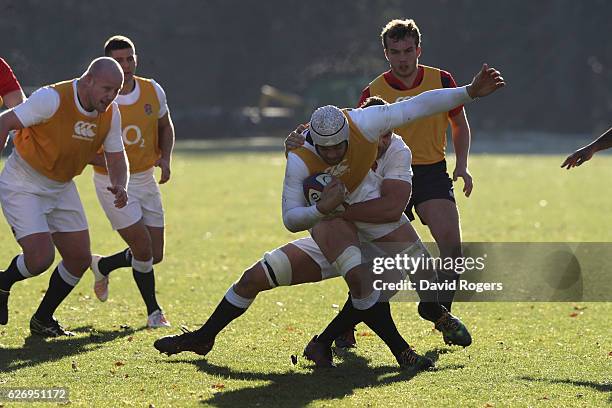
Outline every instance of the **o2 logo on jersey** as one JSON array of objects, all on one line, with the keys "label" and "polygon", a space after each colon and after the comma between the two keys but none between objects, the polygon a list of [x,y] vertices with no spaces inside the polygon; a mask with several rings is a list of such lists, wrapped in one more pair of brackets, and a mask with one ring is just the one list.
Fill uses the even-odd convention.
[{"label": "o2 logo on jersey", "polygon": [[142,137],[142,133],[139,127],[135,125],[129,125],[124,128],[122,133],[122,137],[123,141],[126,146],[139,145],[140,149],[145,147],[144,140]]}]

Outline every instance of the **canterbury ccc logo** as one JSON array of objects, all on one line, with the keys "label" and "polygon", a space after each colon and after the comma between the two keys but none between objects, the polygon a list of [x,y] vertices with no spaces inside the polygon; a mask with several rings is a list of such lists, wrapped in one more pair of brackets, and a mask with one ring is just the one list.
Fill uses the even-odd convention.
[{"label": "canterbury ccc logo", "polygon": [[413,98],[413,96],[404,96],[402,97],[398,97],[395,101],[395,102],[399,102]]},{"label": "canterbury ccc logo", "polygon": [[329,167],[324,170],[324,173],[327,173],[333,176],[338,177],[342,176],[350,170],[350,168],[348,164],[347,159],[343,159],[339,164]]},{"label": "canterbury ccc logo", "polygon": [[97,125],[93,123],[81,121],[77,121],[74,126],[74,133],[72,137],[78,139],[82,140],[91,141],[95,138],[96,134],[95,131]]}]

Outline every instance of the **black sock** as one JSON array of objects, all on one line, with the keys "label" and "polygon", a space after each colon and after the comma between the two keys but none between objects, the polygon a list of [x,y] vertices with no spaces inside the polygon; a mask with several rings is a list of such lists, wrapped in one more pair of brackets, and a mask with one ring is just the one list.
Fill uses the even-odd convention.
[{"label": "black sock", "polygon": [[424,319],[436,323],[445,311],[438,302],[420,302],[418,305],[418,312],[420,316]]},{"label": "black sock", "polygon": [[333,319],[319,336],[318,335],[317,341],[324,344],[331,346],[332,342],[341,334],[354,327],[355,325],[363,320],[363,312],[357,309],[355,309],[352,303],[351,297],[349,296],[342,309],[337,316]]},{"label": "black sock", "polygon": [[74,287],[69,284],[61,277],[57,266],[53,272],[50,279],[48,288],[34,316],[39,321],[47,323],[51,321],[54,313],[57,308],[73,289]]},{"label": "black sock", "polygon": [[398,331],[391,315],[390,306],[388,302],[377,302],[376,304],[368,309],[364,310],[364,317],[363,321],[382,339],[389,348],[395,357],[397,357],[410,346],[406,342]]},{"label": "black sock", "polygon": [[145,273],[139,272],[133,269],[133,276],[138,288],[147,308],[147,314],[149,315],[160,308],[157,302],[155,291],[155,283],[154,270]]},{"label": "black sock", "polygon": [[[418,307],[418,314],[424,319],[429,321],[436,322],[442,315],[444,311],[439,302],[439,291],[436,289],[421,289],[421,282],[426,281],[430,283],[438,283],[437,276],[426,270],[418,270],[416,273],[408,274],[409,279],[416,287],[416,291],[420,300]],[[431,287],[428,284],[427,287]]]},{"label": "black sock", "polygon": [[6,291],[10,291],[11,287],[15,282],[20,281],[26,279],[19,271],[17,265],[17,260],[19,255],[14,257],[9,266],[3,273],[0,273],[0,289]]},{"label": "black sock", "polygon": [[[450,313],[451,311],[452,304],[455,294],[456,290],[447,289],[438,291],[438,295],[440,304],[446,308]],[[452,282],[457,282],[460,276],[453,271],[447,272],[443,271],[438,273],[438,281],[449,284]]]},{"label": "black sock", "polygon": [[101,274],[107,276],[111,272],[119,268],[126,267],[130,267],[132,262],[132,256],[131,252],[129,248],[112,255],[105,257],[101,258],[98,264],[98,268]]},{"label": "black sock", "polygon": [[201,328],[196,331],[208,341],[213,340],[220,331],[222,330],[234,320],[243,314],[247,309],[240,308],[232,304],[224,297],[214,311],[210,317]]}]

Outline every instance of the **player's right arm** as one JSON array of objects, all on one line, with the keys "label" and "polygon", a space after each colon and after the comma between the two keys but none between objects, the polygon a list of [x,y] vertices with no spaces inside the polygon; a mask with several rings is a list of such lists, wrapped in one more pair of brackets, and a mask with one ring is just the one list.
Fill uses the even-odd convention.
[{"label": "player's right arm", "polygon": [[9,132],[13,130],[18,130],[23,128],[23,125],[20,121],[16,114],[11,109],[0,114],[0,155],[6,144],[8,137]]},{"label": "player's right arm", "polygon": [[340,205],[344,201],[345,195],[345,187],[340,181],[336,179],[327,185],[323,191],[319,202],[315,205],[309,206],[306,202],[303,192],[303,182],[309,175],[308,169],[302,160],[295,154],[289,153],[287,160],[282,197],[282,210],[283,222],[286,228],[292,232],[297,232],[307,230],[311,228],[318,222]]},{"label": "player's right arm", "polygon": [[582,165],[585,162],[591,159],[596,152],[607,149],[612,147],[612,128],[611,128],[594,141],[588,145],[576,151],[567,157],[561,166],[567,168],[568,170],[574,167]]},{"label": "player's right arm", "polygon": [[47,87],[43,87],[35,92],[24,102],[15,107],[4,112],[0,115],[0,154],[5,146],[8,137],[8,133],[13,130],[19,130],[45,121],[53,116],[59,107],[59,94],[51,88]]}]

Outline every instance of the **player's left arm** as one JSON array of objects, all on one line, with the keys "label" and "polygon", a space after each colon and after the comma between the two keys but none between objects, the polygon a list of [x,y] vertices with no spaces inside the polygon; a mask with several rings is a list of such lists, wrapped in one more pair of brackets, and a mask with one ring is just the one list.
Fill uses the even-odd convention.
[{"label": "player's left arm", "polygon": [[[462,105],[448,112],[448,119],[451,126],[451,132],[454,148],[456,158],[455,169],[453,173],[453,181],[457,181],[458,178],[463,178],[464,182],[464,186],[463,191],[466,197],[470,196],[473,186],[473,180],[468,168],[468,159],[471,140],[471,132],[464,108]],[[442,86],[445,88],[456,88],[457,84],[452,76],[449,72],[441,70],[440,73]]]},{"label": "player's left arm", "polygon": [[158,133],[159,147],[161,152],[161,156],[156,163],[156,166],[161,167],[161,176],[159,182],[160,184],[164,184],[170,179],[171,173],[171,164],[172,154],[175,142],[175,132],[173,123],[169,111],[158,120]]},{"label": "player's left arm", "polygon": [[380,106],[372,106],[362,109],[357,109],[349,112],[356,125],[368,140],[375,141],[382,135],[389,131],[422,117],[447,111],[470,102],[479,97],[485,97],[506,85],[500,72],[484,63],[482,68],[468,85],[458,88],[444,88],[426,91],[411,99]]},{"label": "player's left arm", "polygon": [[413,173],[411,167],[412,157],[411,152],[407,146],[401,140],[400,142],[403,146],[397,150],[390,147],[380,160],[379,167],[383,179],[380,192],[380,197],[375,199],[353,204],[346,207],[345,211],[342,215],[346,220],[373,223],[384,223],[393,222],[399,220],[408,203],[411,193],[411,185]]},{"label": "player's left arm", "polygon": [[381,188],[381,197],[350,205],[346,209],[341,215],[344,220],[379,224],[393,222],[399,220],[408,203],[411,193],[411,183],[403,180],[395,179],[384,179]]},{"label": "player's left arm", "polygon": [[115,197],[114,204],[116,208],[122,208],[126,206],[128,201],[127,186],[129,176],[128,169],[128,161],[125,153],[121,131],[121,116],[117,105],[113,101],[113,116],[110,128],[103,144],[104,154],[106,161],[106,165],[111,185],[107,188]]},{"label": "player's left arm", "polygon": [[449,116],[449,120],[451,127],[452,138],[455,152],[456,160],[455,168],[453,174],[453,181],[457,181],[458,178],[462,178],[464,181],[463,191],[466,197],[469,197],[473,188],[473,180],[468,168],[468,160],[471,141],[471,133],[468,121],[464,109],[454,115]]},{"label": "player's left arm", "polygon": [[159,102],[158,121],[158,146],[161,153],[160,157],[154,165],[161,168],[161,175],[159,180],[159,184],[164,184],[171,178],[171,162],[175,139],[175,132],[173,123],[171,118],[167,100],[167,96],[164,90],[160,84],[153,80],[151,80],[153,85]]}]

